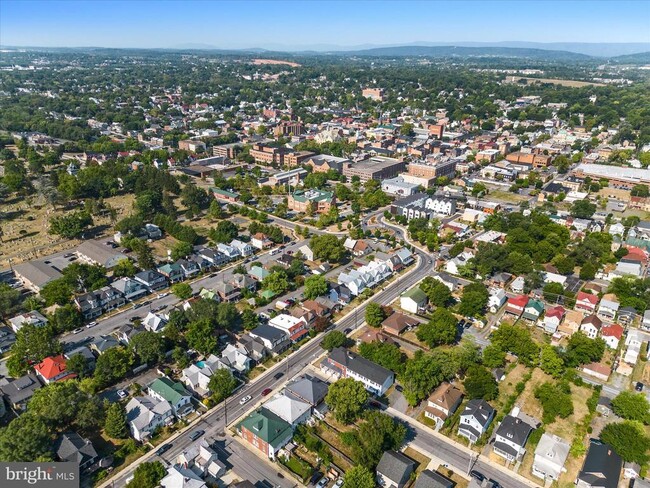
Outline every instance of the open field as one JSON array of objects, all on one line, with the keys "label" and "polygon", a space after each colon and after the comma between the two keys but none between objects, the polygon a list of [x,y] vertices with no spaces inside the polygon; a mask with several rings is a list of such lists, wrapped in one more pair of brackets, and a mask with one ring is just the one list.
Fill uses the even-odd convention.
[{"label": "open field", "polygon": [[518,82],[522,80],[526,80],[528,84],[535,84],[539,83],[544,84],[554,84],[562,86],[571,87],[599,86],[606,86],[601,83],[588,82],[575,80],[553,79],[545,78],[541,78],[523,77],[517,76],[515,77],[507,77],[507,81],[513,83]]},{"label": "open field", "polygon": [[519,203],[529,199],[529,197],[502,190],[496,190],[489,193],[489,194],[492,199],[498,200],[510,203]]},{"label": "open field", "polygon": [[297,63],[288,61],[268,59],[254,59],[252,63],[255,65],[287,65],[291,67],[300,67],[301,65]]}]

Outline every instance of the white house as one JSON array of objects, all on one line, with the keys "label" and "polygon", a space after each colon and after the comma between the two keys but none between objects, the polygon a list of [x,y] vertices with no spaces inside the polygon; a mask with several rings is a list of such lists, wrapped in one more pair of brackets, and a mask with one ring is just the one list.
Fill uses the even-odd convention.
[{"label": "white house", "polygon": [[505,303],[507,300],[507,296],[504,290],[501,288],[494,287],[489,289],[488,307],[492,313],[496,313]]},{"label": "white house", "polygon": [[458,275],[460,268],[466,266],[469,260],[473,258],[474,254],[470,252],[462,252],[457,256],[449,260],[445,265],[445,271],[454,275]]},{"label": "white house", "polygon": [[297,399],[282,394],[278,394],[265,403],[264,403],[263,407],[287,422],[294,428],[301,424],[306,422],[311,416],[311,406],[310,404]]},{"label": "white house", "polygon": [[305,258],[306,260],[310,261],[314,261],[314,254],[311,248],[307,245],[302,245],[298,250]]},{"label": "white house", "polygon": [[240,256],[240,253],[238,249],[230,245],[225,244],[220,242],[217,246],[217,251],[224,255],[229,259],[231,260],[236,258]]},{"label": "white house", "polygon": [[239,251],[240,255],[245,257],[249,256],[254,253],[255,249],[251,244],[235,239],[231,241],[230,245]]},{"label": "white house", "polygon": [[602,326],[602,321],[598,317],[594,315],[590,315],[583,320],[580,326],[580,331],[584,333],[591,339],[595,339],[598,335]]},{"label": "white house", "polygon": [[175,416],[180,418],[185,416],[195,410],[191,402],[191,395],[184,387],[181,383],[173,381],[166,377],[160,377],[151,382],[148,387],[147,392],[150,397],[162,401],[167,401],[170,405]]},{"label": "white house", "polygon": [[352,378],[362,383],[367,390],[374,394],[379,396],[383,395],[394,382],[394,373],[387,369],[373,362],[368,360],[353,352],[341,347],[331,350],[329,355],[321,362],[321,369],[325,372],[339,378]]},{"label": "white house", "polygon": [[131,433],[136,440],[142,442],[148,439],[156,429],[172,422],[173,418],[172,406],[166,401],[155,399],[149,396],[142,396],[140,397],[133,397],[126,406],[126,416]]},{"label": "white house", "polygon": [[184,466],[203,479],[210,476],[216,479],[226,472],[226,467],[218,458],[217,452],[211,447],[206,439],[202,438],[198,443],[191,444],[188,448],[178,455],[176,459],[177,465]]},{"label": "white house", "polygon": [[428,301],[428,296],[417,286],[405,292],[400,296],[400,307],[404,310],[411,313],[416,314],[423,309],[426,305]]},{"label": "white house", "polygon": [[475,443],[485,432],[493,419],[495,411],[484,399],[472,399],[467,404],[463,412],[460,417],[460,421],[458,434],[469,439],[471,443]]},{"label": "white house", "polygon": [[570,447],[569,443],[557,436],[548,433],[544,433],[541,438],[535,451],[534,459],[532,469],[532,474],[546,481],[557,481],[562,472],[566,472],[564,465],[568,455]]},{"label": "white house", "polygon": [[600,302],[597,312],[598,317],[604,320],[614,320],[617,312],[621,304],[613,300],[607,299],[603,297]]},{"label": "white house", "polygon": [[163,314],[158,314],[151,312],[149,312],[142,321],[142,325],[149,331],[154,332],[159,332],[163,330],[166,325],[168,321],[168,317]]},{"label": "white house", "polygon": [[246,354],[244,348],[239,348],[229,343],[222,352],[219,362],[230,369],[234,372],[245,373],[250,369],[253,360]]},{"label": "white house", "polygon": [[614,236],[615,235],[623,236],[625,231],[625,228],[623,224],[619,222],[611,225],[608,230],[609,234]]},{"label": "white house", "polygon": [[521,459],[526,452],[525,445],[530,434],[534,428],[523,420],[513,415],[506,415],[496,430],[493,446],[494,453],[504,458],[509,462],[513,462]]},{"label": "white house", "polygon": [[142,283],[134,279],[127,277],[123,277],[111,283],[111,287],[118,291],[127,300],[134,300],[149,293],[149,289]]},{"label": "white house", "polygon": [[205,396],[209,394],[209,382],[212,376],[220,367],[220,362],[218,357],[212,354],[203,360],[191,365],[182,371],[181,381],[188,387],[200,395]]},{"label": "white house", "polygon": [[10,324],[13,331],[17,333],[24,325],[33,325],[37,327],[41,327],[46,325],[48,321],[41,313],[33,309],[32,311],[18,315],[9,319]]}]

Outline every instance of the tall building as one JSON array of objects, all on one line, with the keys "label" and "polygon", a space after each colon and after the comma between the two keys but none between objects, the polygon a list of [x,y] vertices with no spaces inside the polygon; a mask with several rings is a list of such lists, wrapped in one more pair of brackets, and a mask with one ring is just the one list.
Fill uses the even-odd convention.
[{"label": "tall building", "polygon": [[343,175],[349,179],[355,176],[359,177],[361,182],[364,183],[370,179],[381,180],[394,177],[404,170],[406,166],[405,162],[397,159],[379,156],[377,156],[354,163],[344,163],[343,170]]},{"label": "tall building", "polygon": [[362,91],[362,95],[363,97],[378,101],[383,101],[385,96],[384,89],[382,88],[364,88]]}]

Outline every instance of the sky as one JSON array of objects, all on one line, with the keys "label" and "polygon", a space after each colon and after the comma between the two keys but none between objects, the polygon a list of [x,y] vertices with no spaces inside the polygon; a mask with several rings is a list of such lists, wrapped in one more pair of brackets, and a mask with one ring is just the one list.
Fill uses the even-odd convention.
[{"label": "sky", "polygon": [[105,47],[172,48],[201,44],[220,48],[331,49],[335,46],[395,45],[416,42],[488,42],[511,41],[551,42],[650,42],[650,1],[533,1],[521,0],[499,1],[352,1],[176,1],[136,0],[106,1],[96,0],[60,1],[0,0],[0,46],[74,47],[97,46]]}]

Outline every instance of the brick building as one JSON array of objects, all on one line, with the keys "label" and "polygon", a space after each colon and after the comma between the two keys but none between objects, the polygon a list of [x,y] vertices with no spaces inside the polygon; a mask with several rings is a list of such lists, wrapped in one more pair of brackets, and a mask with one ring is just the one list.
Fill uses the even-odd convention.
[{"label": "brick building", "polygon": [[385,93],[383,88],[366,88],[362,90],[362,95],[363,97],[378,101],[383,101],[385,96]]},{"label": "brick building", "polygon": [[425,178],[436,178],[445,176],[449,178],[455,177],[457,161],[456,159],[450,159],[436,160],[430,159],[425,162],[414,162],[409,164],[408,170],[408,174],[416,177]]},{"label": "brick building", "polygon": [[343,166],[343,175],[350,179],[355,176],[359,177],[362,184],[371,179],[382,181],[381,180],[394,177],[406,169],[406,162],[397,159],[379,156],[374,157],[354,163],[345,163]]},{"label": "brick building", "polygon": [[539,154],[535,153],[526,153],[518,151],[509,154],[506,156],[506,160],[512,163],[529,164],[536,168],[542,168],[546,167],[550,165],[552,159],[550,155]]},{"label": "brick building", "polygon": [[327,213],[335,203],[335,198],[333,192],[324,191],[315,189],[311,189],[309,190],[299,190],[295,192],[288,197],[288,209],[300,212],[306,212],[310,202],[315,213]]}]

